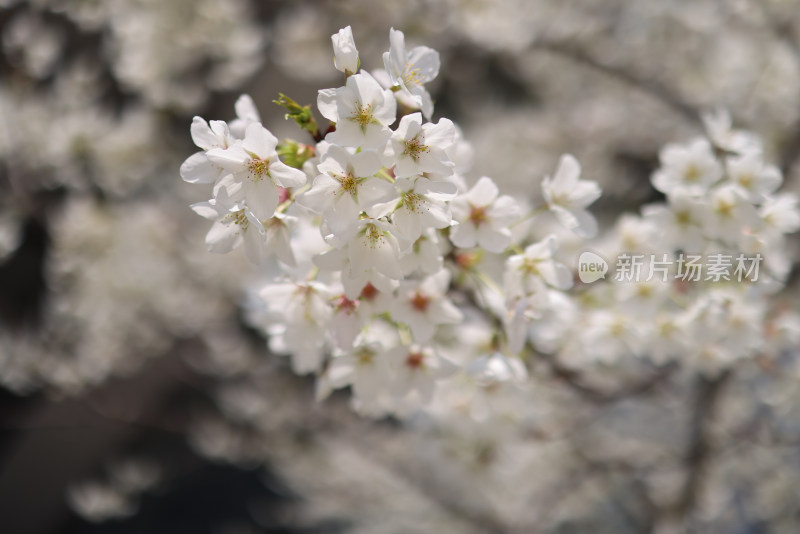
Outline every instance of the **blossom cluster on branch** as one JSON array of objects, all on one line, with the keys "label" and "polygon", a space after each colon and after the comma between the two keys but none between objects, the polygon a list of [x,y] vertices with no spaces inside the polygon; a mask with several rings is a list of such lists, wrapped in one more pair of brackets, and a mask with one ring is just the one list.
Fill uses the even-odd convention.
[{"label": "blossom cluster on branch", "polygon": [[335,67],[346,75],[343,87],[319,90],[317,109],[330,124],[319,127],[311,110],[282,94],[277,102],[314,141],[278,140],[263,124],[251,97],[244,95],[236,102],[236,119],[226,122],[195,117],[190,132],[200,150],[185,161],[180,172],[186,182],[213,185],[211,200],[192,205],[195,212],[213,222],[205,240],[211,252],[228,253],[239,246],[267,281],[250,293],[248,319],[269,337],[271,350],[290,355],[294,372],[317,374],[319,399],[336,389],[351,385],[354,408],[367,415],[408,414],[439,399],[447,404],[447,382],[489,393],[525,383],[527,362],[538,353],[552,354],[565,366],[621,362],[628,355],[660,365],[674,358],[713,374],[742,358],[752,357],[793,337],[798,331],[795,317],[768,317],[766,299],[788,274],[782,236],[800,227],[796,197],[773,194],[782,181],[778,169],[764,163],[759,141],[751,134],[732,130],[725,113],[707,117],[709,137],[665,148],[651,183],[667,200],[644,208],[641,216],[625,216],[615,229],[591,245],[609,256],[633,252],[663,253],[665,258],[684,252],[754,252],[766,257],[764,276],[722,285],[665,283],[657,280],[582,284],[574,290],[574,254],[598,234],[598,223],[586,209],[602,194],[597,183],[581,179],[581,165],[570,155],[563,155],[553,176],[540,181],[542,204],[501,194],[493,179],[483,176],[468,187],[469,148],[456,124],[445,118],[432,122],[433,102],[424,85],[438,76],[439,53],[427,47],[406,48],[404,34],[392,28],[383,70],[363,71],[350,26],[332,36]]}]

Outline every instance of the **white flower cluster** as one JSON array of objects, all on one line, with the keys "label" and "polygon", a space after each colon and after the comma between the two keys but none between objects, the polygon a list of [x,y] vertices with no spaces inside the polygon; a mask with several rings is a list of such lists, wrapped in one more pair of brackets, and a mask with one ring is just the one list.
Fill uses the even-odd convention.
[{"label": "white flower cluster", "polygon": [[[590,286],[576,298],[559,300],[549,311],[550,316],[529,330],[529,338],[538,351],[558,354],[562,361],[578,367],[594,361],[610,364],[629,362],[628,357],[648,359],[660,365],[673,360],[707,375],[716,375],[739,360],[764,355],[777,356],[798,333],[797,315],[771,311],[769,297],[782,289],[791,266],[791,251],[785,235],[800,230],[800,212],[795,194],[775,192],[782,182],[781,171],[765,162],[760,142],[752,133],[731,129],[731,119],[724,111],[703,117],[709,134],[684,144],[669,144],[660,152],[660,166],[650,179],[654,188],[665,195],[665,201],[644,206],[640,216],[624,215],[612,230],[594,248],[609,260],[640,255],[647,260],[636,266],[642,276],[615,276]],[[729,258],[729,264],[709,265],[708,276],[686,276],[693,267],[685,258]],[[759,272],[750,263],[737,277],[726,275],[722,268],[737,268],[736,258],[759,258]],[[617,267],[631,267],[622,261]]]},{"label": "white flower cluster", "polygon": [[[760,141],[752,134],[732,129],[730,118],[722,112],[704,117],[709,135],[684,145],[666,145],[651,183],[667,201],[643,207],[641,216],[624,215],[614,229],[591,246],[607,258],[636,254],[652,259],[641,269],[682,270],[684,254],[720,257],[757,256],[764,261],[760,276],[688,283],[682,276],[647,277],[627,282],[621,277],[572,289],[577,254],[598,232],[597,222],[586,209],[601,196],[598,184],[580,179],[581,167],[571,154],[561,157],[554,175],[540,181],[542,206],[532,208],[530,200],[502,195],[492,178],[482,177],[467,187],[469,151],[457,127],[445,117],[432,123],[432,100],[425,85],[439,73],[439,54],[425,46],[406,51],[403,33],[392,29],[383,70],[363,71],[349,26],[332,36],[336,68],[345,74],[345,86],[319,91],[317,106],[329,127],[318,128],[309,106],[303,107],[282,95],[277,102],[315,139],[315,145],[279,140],[262,125],[252,100],[244,95],[236,104],[237,119],[229,123],[194,118],[191,135],[201,151],[188,158],[180,170],[186,182],[213,184],[213,199],[192,206],[196,212],[214,222],[206,240],[210,251],[225,253],[242,244],[247,257],[269,280],[251,293],[248,319],[269,337],[271,350],[290,355],[294,372],[317,374],[319,399],[336,389],[351,385],[355,408],[366,415],[406,414],[419,408],[463,405],[464,391],[470,391],[469,410],[476,418],[486,414],[488,405],[500,405],[499,384],[518,385],[528,378],[524,360],[540,352],[569,367],[630,362],[630,358],[662,365],[671,360],[713,376],[741,359],[779,350],[794,337],[795,319],[770,313],[768,297],[781,288],[791,266],[784,235],[800,228],[800,215],[794,195],[774,193],[783,181],[779,169],[765,163]],[[550,220],[529,221],[547,212]]]},{"label": "white flower cluster", "polygon": [[[492,179],[483,176],[469,189],[462,174],[470,151],[456,126],[446,117],[432,123],[433,102],[424,84],[438,76],[439,54],[426,46],[407,50],[403,32],[390,30],[390,50],[383,55],[385,70],[356,72],[361,62],[349,26],[332,36],[336,68],[345,73],[346,85],[319,91],[317,107],[331,125],[321,132],[309,110],[282,95],[278,103],[286,107],[290,117],[315,137],[313,146],[277,138],[262,125],[252,99],[244,95],[236,103],[237,118],[229,123],[195,117],[190,132],[200,150],[185,161],[180,172],[186,182],[213,184],[213,199],[193,205],[195,212],[214,222],[205,240],[211,252],[226,253],[241,245],[248,259],[270,278],[253,301],[250,320],[268,334],[273,351],[291,354],[292,368],[299,373],[318,373],[320,398],[336,388],[352,385],[355,408],[367,414],[404,413],[430,403],[438,382],[464,369],[484,383],[516,379],[522,364],[506,360],[521,351],[525,324],[549,305],[545,287],[561,290],[571,287],[572,272],[553,258],[559,242],[553,235],[509,258],[506,293],[476,268],[485,252],[499,255],[526,238],[511,231],[527,220],[521,202],[501,194]],[[601,195],[597,184],[579,180],[579,166],[573,157],[565,155],[553,180],[547,179],[541,185],[547,204],[530,215],[551,210],[562,224],[582,236],[593,236],[598,226],[585,208]],[[506,343],[498,326],[497,339],[476,362],[442,355],[460,333],[445,327],[461,323],[465,315],[454,302],[484,309],[484,323],[496,322],[495,315],[508,318]],[[497,291],[489,298],[473,292],[489,288]]]}]

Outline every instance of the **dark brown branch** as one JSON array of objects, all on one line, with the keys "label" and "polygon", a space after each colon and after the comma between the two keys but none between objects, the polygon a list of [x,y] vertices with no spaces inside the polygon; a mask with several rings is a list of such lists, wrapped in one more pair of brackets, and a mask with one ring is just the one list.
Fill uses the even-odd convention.
[{"label": "dark brown branch", "polygon": [[729,370],[712,379],[698,377],[695,385],[694,408],[689,430],[689,443],[685,459],[687,475],[683,488],[674,507],[674,514],[680,517],[687,517],[692,515],[696,506],[698,498],[702,491],[706,473],[712,451],[709,426],[714,417],[715,412],[723,387],[731,375]]}]

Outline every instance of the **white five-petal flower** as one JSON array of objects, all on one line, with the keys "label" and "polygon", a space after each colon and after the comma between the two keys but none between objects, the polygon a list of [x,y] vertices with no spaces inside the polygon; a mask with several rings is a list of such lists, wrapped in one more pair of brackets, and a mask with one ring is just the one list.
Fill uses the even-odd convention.
[{"label": "white five-petal flower", "polygon": [[363,72],[349,77],[344,87],[321,90],[318,95],[318,108],[323,116],[336,124],[336,129],[325,137],[327,141],[340,146],[370,148],[382,148],[391,134],[389,127],[396,119],[396,103],[391,91],[383,89],[368,72]]},{"label": "white five-petal flower", "polygon": [[407,95],[411,97],[426,118],[430,118],[433,111],[433,105],[429,92],[425,89],[424,84],[436,78],[440,67],[440,60],[438,52],[425,46],[419,46],[406,53],[405,37],[403,32],[392,28],[390,32],[390,50],[383,54],[384,65],[393,85],[397,86]]},{"label": "white five-petal flower", "polygon": [[335,235],[341,239],[348,240],[359,224],[359,214],[379,203],[387,201],[396,195],[393,185],[374,175],[383,167],[380,158],[376,152],[367,150],[354,154],[339,146],[331,145],[317,168],[320,173],[314,181],[310,190],[299,197],[299,203],[321,214]]},{"label": "white five-petal flower", "polygon": [[554,178],[546,177],[541,184],[543,196],[549,209],[554,213],[561,224],[582,237],[591,238],[597,234],[597,223],[594,217],[585,209],[601,196],[601,190],[597,182],[581,180],[579,178],[581,170],[579,163],[572,155],[566,154],[561,157]]},{"label": "white five-petal flower", "polygon": [[416,342],[423,343],[429,341],[433,336],[439,324],[458,324],[463,318],[462,314],[446,296],[450,281],[450,273],[446,270],[442,270],[434,275],[419,281],[410,281],[401,283],[395,303],[392,309],[393,318],[408,325]]},{"label": "white five-petal flower", "polygon": [[454,218],[459,224],[451,229],[450,238],[453,244],[462,248],[469,248],[477,245],[491,252],[502,253],[511,243],[511,232],[508,225],[520,217],[520,209],[517,203],[512,197],[505,195],[498,197],[499,191],[495,183],[489,177],[482,177],[469,191],[451,201],[450,205]]},{"label": "white five-petal flower", "polygon": [[224,121],[215,121],[207,122],[199,116],[195,116],[190,128],[193,141],[202,151],[197,152],[186,159],[180,168],[181,177],[188,183],[212,183],[225,174],[224,170],[210,161],[207,155],[207,151],[217,148],[226,149],[234,140],[228,126]]},{"label": "white five-petal flower", "polygon": [[453,173],[454,164],[445,150],[453,143],[455,135],[455,127],[449,119],[442,119],[436,124],[430,123],[422,124],[422,117],[418,112],[403,117],[391,138],[391,147],[395,163],[394,172],[395,176],[399,178],[408,177],[425,173],[436,173],[442,175],[449,175]]},{"label": "white five-petal flower", "polygon": [[232,185],[227,189],[231,199],[244,201],[252,212],[262,221],[272,217],[279,202],[279,195],[278,187],[291,188],[302,186],[306,181],[306,175],[302,171],[289,167],[280,161],[276,152],[277,138],[259,123],[252,123],[247,126],[244,139],[226,149],[220,148],[211,149],[207,153],[209,160],[231,174],[233,178]]}]

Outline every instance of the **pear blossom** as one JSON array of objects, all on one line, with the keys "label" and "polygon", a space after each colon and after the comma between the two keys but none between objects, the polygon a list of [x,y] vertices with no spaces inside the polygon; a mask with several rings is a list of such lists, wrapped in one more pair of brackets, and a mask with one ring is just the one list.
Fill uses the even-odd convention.
[{"label": "pear blossom", "polygon": [[348,78],[343,88],[320,90],[318,97],[318,108],[323,116],[336,124],[336,129],[325,137],[332,144],[349,147],[382,148],[391,135],[389,127],[396,119],[396,103],[391,91],[383,89],[369,73],[364,71]]},{"label": "pear blossom", "polygon": [[180,168],[180,174],[184,181],[191,183],[212,183],[219,179],[224,173],[224,169],[210,161],[207,155],[207,151],[216,148],[226,149],[235,141],[226,122],[213,120],[209,123],[199,116],[195,116],[190,128],[193,141],[202,151],[195,153],[185,160]]},{"label": "pear blossom", "polygon": [[450,208],[445,202],[454,198],[457,192],[456,186],[450,182],[444,181],[433,181],[423,177],[410,178],[397,179],[394,185],[399,194],[399,199],[376,205],[366,211],[371,215],[377,217],[391,213],[392,220],[396,226],[398,235],[409,242],[415,242],[427,228],[441,229],[450,226],[452,222]]},{"label": "pear blossom", "polygon": [[572,273],[568,267],[556,261],[554,257],[558,249],[558,240],[553,234],[540,241],[525,248],[524,253],[511,256],[506,262],[506,267],[504,280],[506,292],[510,298],[532,294],[542,290],[540,282],[545,283],[554,288],[564,290],[568,289],[573,286]]},{"label": "pear blossom", "polygon": [[466,369],[467,374],[473,378],[477,384],[485,388],[492,388],[498,385],[509,383],[517,385],[524,383],[528,376],[524,363],[519,358],[507,356],[500,352],[495,352],[491,354],[482,356],[468,365]]},{"label": "pear blossom", "polygon": [[332,388],[337,389],[348,386],[352,386],[354,397],[354,404],[363,411],[375,411],[375,405],[380,405],[380,398],[390,387],[392,375],[384,349],[378,342],[358,344],[349,352],[333,356],[326,374]]},{"label": "pear blossom", "polygon": [[747,298],[742,291],[727,289],[713,289],[698,298],[686,312],[681,320],[694,343],[688,352],[687,356],[701,372],[709,376],[715,376],[734,362],[757,353],[762,349],[765,342],[761,330],[764,314],[764,306]]},{"label": "pear blossom", "polygon": [[322,214],[325,221],[331,228],[334,233],[346,240],[349,234],[359,226],[359,213],[369,209],[378,203],[387,201],[395,195],[393,185],[374,175],[383,167],[377,152],[366,150],[353,154],[341,147],[332,144],[317,167],[319,174],[308,191],[299,197],[300,204]]},{"label": "pear blossom", "polygon": [[800,230],[800,208],[797,196],[791,193],[783,193],[770,198],[759,208],[759,216],[762,222],[762,226],[769,232],[782,234],[793,233]]},{"label": "pear blossom", "polygon": [[261,123],[261,118],[257,108],[251,96],[243,93],[235,102],[234,107],[236,118],[229,123],[230,133],[237,139],[243,139],[245,135],[247,127],[252,123]]},{"label": "pear blossom", "polygon": [[454,219],[460,224],[451,228],[450,239],[454,245],[463,248],[469,248],[477,245],[491,252],[499,253],[504,251],[511,242],[511,233],[508,225],[520,217],[520,209],[517,203],[512,197],[505,195],[499,197],[499,191],[495,183],[489,177],[482,177],[468,192],[453,199],[450,204]]},{"label": "pear blossom", "polygon": [[454,164],[445,150],[454,142],[455,130],[453,123],[447,119],[441,119],[437,124],[429,123],[422,124],[422,116],[418,113],[402,116],[396,131],[391,136],[391,146],[395,163],[394,170],[394,175],[399,178],[408,177],[425,173],[436,173],[442,175],[452,175]]},{"label": "pear blossom", "polygon": [[260,290],[259,295],[268,308],[267,328],[272,335],[269,345],[277,352],[290,354],[292,368],[296,374],[305,374],[318,371],[322,365],[326,340],[326,330],[333,314],[329,301],[332,295],[329,287],[321,283],[312,281],[304,283],[281,283],[267,285]]},{"label": "pear blossom", "polygon": [[360,303],[358,299],[349,300],[345,294],[335,297],[333,307],[333,315],[330,324],[330,332],[336,347],[344,350],[352,348],[355,341],[367,319],[361,308]]},{"label": "pear blossom", "polygon": [[451,361],[443,357],[431,347],[414,344],[395,347],[387,352],[386,356],[393,370],[394,378],[391,388],[394,397],[401,403],[398,409],[403,410],[412,409],[430,402],[434,393],[437,381],[448,377],[455,373],[457,366]]},{"label": "pear blossom", "polygon": [[429,275],[438,272],[443,267],[443,259],[442,244],[447,242],[442,240],[431,227],[421,234],[419,238],[415,240],[409,248],[402,253],[400,260],[401,267],[404,275],[408,276],[417,271],[423,274]]},{"label": "pear blossom", "polygon": [[329,394],[331,390],[351,386],[353,391],[353,406],[360,414],[375,416],[385,415],[391,405],[389,394],[393,377],[393,372],[386,354],[387,350],[397,345],[397,330],[383,322],[376,321],[365,327],[365,333],[361,335],[352,349],[334,352],[326,370],[319,378],[325,381],[324,387],[318,388],[318,399]]},{"label": "pear blossom", "polygon": [[192,210],[199,215],[214,222],[205,239],[209,252],[223,254],[227,253],[243,244],[246,257],[253,264],[260,265],[268,255],[266,232],[261,222],[247,207],[236,204],[230,205],[218,199],[212,199],[208,201],[196,203],[191,206]]},{"label": "pear blossom", "polygon": [[358,51],[355,45],[353,34],[350,26],[344,27],[331,37],[334,51],[334,64],[336,69],[348,75],[354,74],[358,71],[359,65],[359,56]]},{"label": "pear blossom", "polygon": [[741,155],[727,158],[726,163],[727,174],[729,182],[741,189],[749,201],[753,203],[760,203],[769,197],[782,183],[782,175],[779,169],[772,165],[765,165],[760,153],[750,152]]},{"label": "pear blossom", "polygon": [[667,204],[653,204],[642,207],[642,214],[645,219],[653,222],[656,229],[656,234],[672,249],[681,249],[691,251],[699,251],[703,249],[703,230],[706,218],[704,213],[709,209],[706,199],[693,196],[684,190],[678,190],[669,197]]},{"label": "pear blossom", "polygon": [[251,123],[246,128],[245,137],[242,141],[227,148],[214,148],[207,152],[209,160],[231,174],[235,187],[229,188],[229,195],[233,198],[240,198],[259,219],[268,219],[272,217],[279,202],[279,187],[290,188],[302,186],[306,181],[306,175],[302,171],[289,167],[280,161],[276,152],[277,138],[259,123]]},{"label": "pear blossom", "polygon": [[358,297],[367,284],[371,284],[381,291],[387,293],[392,291],[403,276],[399,263],[400,246],[394,234],[395,230],[391,223],[377,219],[361,219],[355,233],[343,246],[324,252],[315,258],[315,262],[321,269],[342,272],[342,281],[346,297],[352,300]]},{"label": "pear blossom", "polygon": [[549,297],[546,287],[538,278],[535,284],[535,289],[527,294],[507,298],[506,311],[502,319],[507,340],[507,350],[512,354],[517,354],[522,351],[528,336],[528,329],[532,320],[537,320],[542,317],[548,307]]},{"label": "pear blossom", "polygon": [[617,308],[596,310],[590,314],[585,329],[581,334],[581,342],[583,346],[583,352],[594,361],[605,363],[614,363],[624,356],[642,356],[643,342],[646,338],[644,328],[638,318],[618,307]]},{"label": "pear blossom", "polygon": [[438,52],[425,46],[419,46],[406,53],[404,32],[390,28],[390,50],[383,54],[384,65],[393,85],[398,86],[402,92],[411,97],[426,118],[430,118],[433,112],[433,105],[429,92],[425,89],[424,84],[436,78],[439,71],[440,61]]},{"label": "pear blossom", "polygon": [[435,274],[420,281],[405,281],[400,284],[394,306],[391,311],[393,318],[408,325],[415,341],[421,343],[429,341],[433,336],[439,324],[455,324],[463,320],[463,315],[446,296],[450,281],[450,273],[446,269]]},{"label": "pear blossom", "polygon": [[290,267],[294,267],[296,262],[290,237],[290,230],[297,222],[297,218],[292,216],[280,213],[275,213],[273,217],[265,221],[261,221],[266,233],[266,241],[265,245],[268,254],[274,256],[283,263]]},{"label": "pear blossom", "polygon": [[554,178],[545,177],[541,184],[543,196],[549,209],[553,212],[560,223],[580,236],[587,238],[594,237],[597,233],[597,223],[594,217],[585,209],[601,196],[601,189],[595,182],[579,180],[581,169],[576,159],[568,154],[561,157]]},{"label": "pear blossom", "polygon": [[705,138],[699,138],[686,145],[668,144],[660,153],[661,168],[653,174],[651,180],[654,187],[669,196],[679,189],[685,190],[689,195],[698,196],[703,194],[722,177],[722,168],[714,154],[710,144]]},{"label": "pear blossom", "polygon": [[725,108],[719,108],[712,112],[703,113],[701,117],[708,136],[714,146],[724,151],[736,154],[742,154],[751,152],[760,153],[762,150],[761,144],[757,137],[750,132],[733,129],[732,124],[732,119],[730,114]]},{"label": "pear blossom", "polygon": [[709,200],[709,209],[704,212],[705,217],[704,228],[708,236],[719,239],[727,243],[735,243],[741,235],[743,229],[754,228],[758,223],[757,211],[742,193],[738,187],[730,185],[724,185],[714,190],[711,194]]}]

